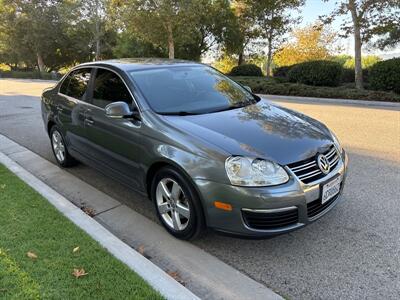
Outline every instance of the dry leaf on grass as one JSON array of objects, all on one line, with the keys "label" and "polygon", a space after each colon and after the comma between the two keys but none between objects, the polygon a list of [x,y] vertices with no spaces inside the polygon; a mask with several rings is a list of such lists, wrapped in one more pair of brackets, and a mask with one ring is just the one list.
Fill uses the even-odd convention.
[{"label": "dry leaf on grass", "polygon": [[75,253],[79,251],[80,249],[80,247],[78,246],[74,248],[73,248],[72,252]]},{"label": "dry leaf on grass", "polygon": [[39,257],[34,253],[30,251],[28,251],[26,255],[31,259],[35,260],[36,259]]},{"label": "dry leaf on grass", "polygon": [[73,276],[77,278],[87,275],[88,273],[87,274],[83,268],[80,269],[74,269],[73,273],[72,274]]},{"label": "dry leaf on grass", "polygon": [[182,279],[177,271],[167,271],[166,273],[171,276],[171,277],[182,285],[185,286],[185,281]]}]

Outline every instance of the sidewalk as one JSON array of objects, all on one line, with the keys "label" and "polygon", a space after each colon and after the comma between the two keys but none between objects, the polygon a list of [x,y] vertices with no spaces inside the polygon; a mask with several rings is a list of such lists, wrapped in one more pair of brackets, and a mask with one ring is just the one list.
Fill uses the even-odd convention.
[{"label": "sidewalk", "polygon": [[[140,258],[140,263],[135,266],[133,261],[131,267],[157,290],[168,298],[181,299],[194,299],[197,294],[200,298],[215,299],[283,299],[271,290],[197,247],[192,244],[178,240],[167,234],[161,226],[153,222],[112,198],[30,151],[5,137],[0,134],[0,162],[7,161],[15,167],[14,171],[28,174],[28,179],[40,184],[54,200],[63,199],[62,204],[54,202],[55,207],[67,209],[69,215],[78,218],[74,222],[93,237],[108,243],[106,248],[122,261],[129,264],[129,257]],[[93,213],[93,218],[89,217],[78,208],[83,205]],[[169,273],[186,286],[179,285],[176,280],[172,283],[164,277],[172,278],[164,272]],[[160,280],[165,282],[168,286],[163,289],[157,285]],[[136,252],[133,248],[138,249],[143,255]],[[171,293],[173,289],[177,289],[172,297]],[[146,267],[149,263],[153,267]],[[182,297],[178,295],[187,295]]]}]

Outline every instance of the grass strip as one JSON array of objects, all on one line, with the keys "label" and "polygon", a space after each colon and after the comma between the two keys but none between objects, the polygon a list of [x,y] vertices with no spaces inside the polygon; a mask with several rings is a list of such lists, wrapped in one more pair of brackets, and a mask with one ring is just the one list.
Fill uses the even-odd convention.
[{"label": "grass strip", "polygon": [[[121,262],[115,258],[100,245],[79,228],[62,215],[40,195],[18,178],[2,165],[0,165],[0,287],[0,298],[15,299],[128,299],[161,299],[163,298],[140,277]],[[84,269],[86,275],[77,278],[72,273],[76,270]]]}]

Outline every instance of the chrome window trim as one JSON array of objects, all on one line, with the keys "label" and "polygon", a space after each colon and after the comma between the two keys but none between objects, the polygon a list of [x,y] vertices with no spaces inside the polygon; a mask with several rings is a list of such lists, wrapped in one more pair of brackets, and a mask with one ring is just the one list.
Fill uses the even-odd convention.
[{"label": "chrome window trim", "polygon": [[124,84],[132,98],[134,103],[138,110],[140,115],[142,111],[136,99],[128,86],[125,81],[121,76],[121,75],[116,72],[110,68],[102,66],[96,66],[88,65],[86,66],[79,66],[71,70],[60,80],[58,88],[57,94],[66,97],[70,100],[74,101],[76,103],[83,103],[101,110],[105,111],[105,109],[100,107],[73,97],[64,94],[60,92],[60,89],[62,84],[67,77],[74,71],[81,69],[89,68],[92,69],[98,68],[105,69],[111,72],[112,72],[118,76]]}]

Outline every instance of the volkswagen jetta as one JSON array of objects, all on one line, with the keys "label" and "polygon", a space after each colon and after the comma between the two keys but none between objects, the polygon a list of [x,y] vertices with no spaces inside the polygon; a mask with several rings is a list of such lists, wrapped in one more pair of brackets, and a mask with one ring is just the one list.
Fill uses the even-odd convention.
[{"label": "volkswagen jetta", "polygon": [[316,120],[263,99],[252,93],[249,88],[240,85],[209,66],[185,61],[153,59],[127,59],[82,64],[74,68],[53,87],[44,91],[42,98],[42,116],[56,160],[61,167],[69,167],[80,161],[106,173],[135,191],[149,197],[154,203],[156,212],[163,226],[173,235],[182,239],[194,239],[208,227],[226,233],[252,237],[264,237],[284,233],[302,227],[327,213],[338,201],[346,178],[347,156],[333,132]]}]

